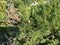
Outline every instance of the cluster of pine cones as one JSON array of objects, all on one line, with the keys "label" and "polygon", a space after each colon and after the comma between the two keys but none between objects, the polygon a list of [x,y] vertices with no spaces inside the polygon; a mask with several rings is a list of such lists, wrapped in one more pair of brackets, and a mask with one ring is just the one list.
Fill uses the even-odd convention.
[{"label": "cluster of pine cones", "polygon": [[[6,22],[5,21],[6,25],[12,25],[10,24],[15,25],[16,25],[20,23],[21,23],[22,18],[17,14],[17,13],[19,9],[18,9],[14,7],[14,3],[12,2],[8,3],[7,1],[7,9],[4,11],[7,12],[8,18]],[[29,20],[28,18],[27,23],[30,23],[30,19]]]},{"label": "cluster of pine cones", "polygon": [[13,24],[11,25],[16,25],[21,22],[21,17],[17,15],[19,14],[15,13],[19,10],[13,6],[15,5],[11,2],[12,3],[10,3],[6,6],[8,6],[8,9],[6,9],[7,15],[8,13],[8,18],[6,22],[7,25]]},{"label": "cluster of pine cones", "polygon": [[9,21],[8,19],[6,23],[7,25],[11,24],[16,25],[20,23],[21,22],[21,18],[18,16],[16,15],[12,15],[9,17]]}]

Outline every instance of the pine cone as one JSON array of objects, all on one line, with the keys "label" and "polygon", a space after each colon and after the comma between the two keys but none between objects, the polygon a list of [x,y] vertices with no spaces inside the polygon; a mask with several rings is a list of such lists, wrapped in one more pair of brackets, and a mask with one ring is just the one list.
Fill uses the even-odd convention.
[{"label": "pine cone", "polygon": [[30,24],[30,19],[29,20],[28,18],[27,23]]}]

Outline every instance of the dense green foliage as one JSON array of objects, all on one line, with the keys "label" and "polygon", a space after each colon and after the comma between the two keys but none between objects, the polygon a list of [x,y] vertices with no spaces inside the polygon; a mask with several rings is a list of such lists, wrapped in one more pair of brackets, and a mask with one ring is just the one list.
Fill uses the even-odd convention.
[{"label": "dense green foliage", "polygon": [[[33,6],[35,5],[31,6],[30,5],[31,3],[35,1],[36,0],[10,0],[10,2],[13,2],[15,7],[15,8],[19,9],[18,14],[19,15],[21,16],[22,20],[20,24],[14,26],[17,26],[15,27],[13,26],[11,27],[6,26],[5,23],[1,23],[0,26],[3,26],[1,27],[0,28],[0,34],[4,36],[1,37],[4,37],[0,39],[0,42],[4,42],[5,41],[9,38],[12,37],[13,40],[19,42],[19,44],[17,45],[59,45],[60,43],[60,0],[52,0],[48,3],[44,4],[44,1],[43,3],[44,0],[38,0],[36,1],[40,4]],[[0,20],[2,20],[6,21],[7,15],[8,14],[4,11],[7,7],[6,2],[5,0],[0,0]],[[29,23],[27,21],[28,19]]]}]

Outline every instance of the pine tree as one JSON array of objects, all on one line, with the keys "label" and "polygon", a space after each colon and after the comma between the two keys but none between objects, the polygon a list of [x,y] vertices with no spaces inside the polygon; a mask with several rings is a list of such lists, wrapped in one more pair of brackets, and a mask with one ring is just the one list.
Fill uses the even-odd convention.
[{"label": "pine tree", "polygon": [[[12,28],[0,28],[0,30],[6,30],[4,31],[0,31],[3,35],[4,35],[6,36],[1,36],[5,38],[1,38],[1,42],[2,40],[5,41],[6,41],[7,37],[9,39],[11,37],[12,37],[13,43],[9,42],[8,41],[8,45],[10,44],[10,45],[14,44],[12,45],[59,45],[60,44],[59,40],[60,42],[60,0],[0,0],[0,21],[1,19],[0,24],[1,22],[0,26],[2,27],[6,26],[5,27],[11,26],[10,25],[14,25],[13,26]],[[6,25],[6,21],[7,22],[9,25]],[[14,27],[16,28],[13,28]]]}]

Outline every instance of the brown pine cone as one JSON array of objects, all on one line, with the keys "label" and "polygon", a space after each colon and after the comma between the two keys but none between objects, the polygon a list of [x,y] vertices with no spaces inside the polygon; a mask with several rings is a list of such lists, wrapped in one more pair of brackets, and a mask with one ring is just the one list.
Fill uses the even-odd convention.
[{"label": "brown pine cone", "polygon": [[27,23],[30,24],[30,19],[29,20],[28,18]]}]

